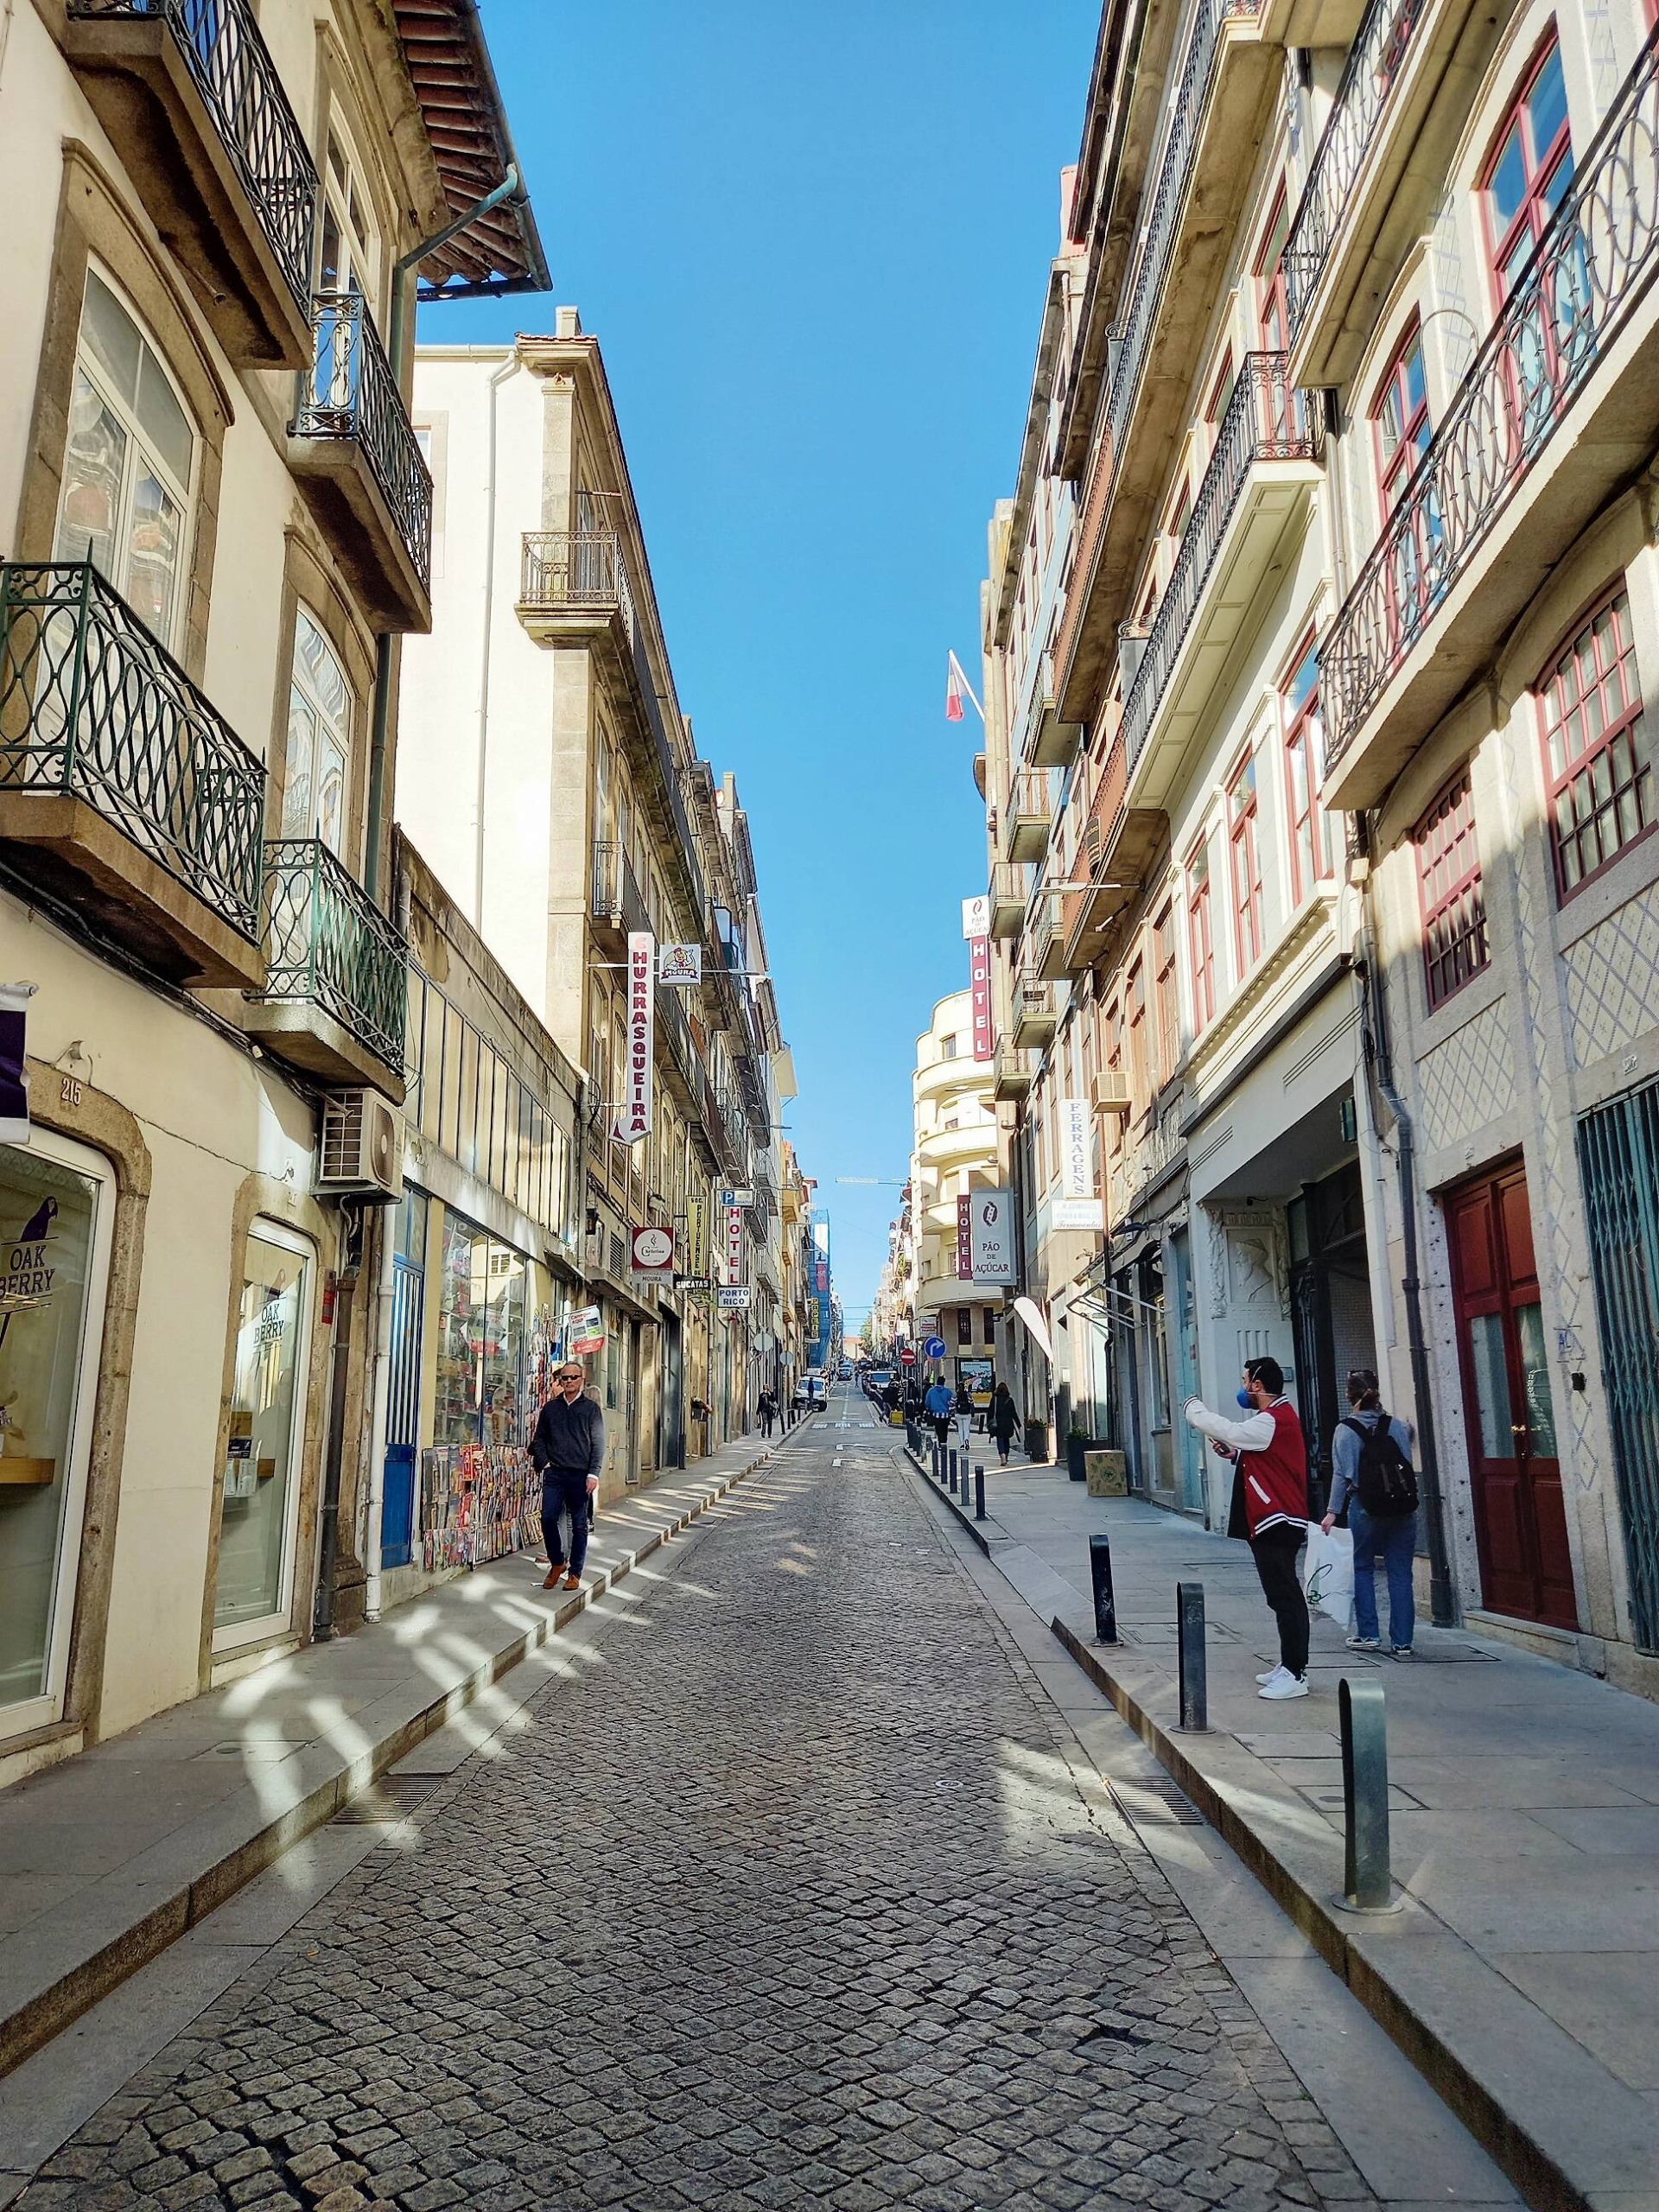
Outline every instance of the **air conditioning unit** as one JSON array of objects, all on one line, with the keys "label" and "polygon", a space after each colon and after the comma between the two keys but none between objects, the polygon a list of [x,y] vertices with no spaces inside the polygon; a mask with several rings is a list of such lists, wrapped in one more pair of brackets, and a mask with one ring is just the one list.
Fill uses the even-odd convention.
[{"label": "air conditioning unit", "polygon": [[376,1090],[364,1089],[329,1094],[323,1102],[319,1171],[316,1185],[319,1192],[356,1195],[372,1203],[396,1203],[403,1194],[404,1124],[401,1115]]},{"label": "air conditioning unit", "polygon": [[1130,1095],[1128,1077],[1122,1071],[1108,1069],[1096,1073],[1093,1079],[1092,1091],[1094,1105],[1098,1111],[1127,1115],[1130,1109]]}]

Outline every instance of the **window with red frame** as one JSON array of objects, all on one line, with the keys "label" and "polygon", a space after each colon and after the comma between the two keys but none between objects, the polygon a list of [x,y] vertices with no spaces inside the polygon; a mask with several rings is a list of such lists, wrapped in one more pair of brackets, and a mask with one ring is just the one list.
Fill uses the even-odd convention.
[{"label": "window with red frame", "polygon": [[1324,761],[1324,730],[1319,701],[1318,644],[1310,638],[1297,661],[1282,696],[1291,829],[1294,894],[1298,903],[1310,893],[1317,881],[1332,874],[1328,821],[1321,803]]},{"label": "window with red frame", "polygon": [[1166,904],[1154,923],[1154,998],[1157,1023],[1158,1081],[1160,1085],[1170,1079],[1179,1058],[1179,1019],[1173,906]]},{"label": "window with red frame", "polygon": [[1465,770],[1433,804],[1412,834],[1418,862],[1427,996],[1431,1007],[1439,1006],[1489,963],[1490,956],[1481,868],[1469,773]]},{"label": "window with red frame", "polygon": [[1281,185],[1255,264],[1255,272],[1258,290],[1258,320],[1262,347],[1269,352],[1285,352],[1288,342],[1288,322],[1283,253],[1289,226],[1287,195]]},{"label": "window with red frame", "polygon": [[1147,1051],[1146,981],[1144,962],[1138,959],[1130,969],[1126,988],[1126,1000],[1128,1035],[1128,1066],[1131,1101],[1137,1114],[1143,1108],[1148,1095],[1149,1066]]},{"label": "window with red frame", "polygon": [[1569,896],[1653,826],[1655,817],[1652,772],[1627,594],[1621,588],[1582,627],[1548,674],[1541,690],[1558,891],[1562,898]]},{"label": "window with red frame", "polygon": [[[1115,1075],[1122,1076],[1123,1067],[1122,1027],[1119,1007],[1115,1001],[1107,1010],[1105,1017],[1105,1067]],[[1121,1148],[1128,1116],[1115,1113],[1106,1116],[1110,1150],[1115,1153]]]},{"label": "window with red frame", "polygon": [[1573,164],[1565,86],[1558,41],[1554,35],[1531,66],[1500,132],[1496,148],[1481,178],[1492,268],[1501,297],[1505,299],[1572,181]]},{"label": "window with red frame", "polygon": [[1228,791],[1228,816],[1238,972],[1246,975],[1261,957],[1263,941],[1262,900],[1258,799],[1255,758],[1253,754],[1245,760]]},{"label": "window with red frame", "polygon": [[1196,848],[1188,861],[1186,873],[1189,938],[1195,1035],[1201,1033],[1215,1016],[1216,992],[1209,847],[1207,839]]},{"label": "window with red frame", "polygon": [[1380,389],[1373,411],[1384,518],[1391,514],[1406,484],[1432,437],[1421,330],[1414,322],[1401,346]]}]

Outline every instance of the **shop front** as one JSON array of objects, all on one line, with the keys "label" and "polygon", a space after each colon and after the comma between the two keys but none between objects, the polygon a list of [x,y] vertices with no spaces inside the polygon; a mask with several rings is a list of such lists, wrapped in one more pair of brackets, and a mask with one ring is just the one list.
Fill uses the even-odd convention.
[{"label": "shop front", "polygon": [[231,1406],[227,1422],[214,1592],[213,1645],[216,1659],[284,1631],[292,1616],[306,1389],[306,1347],[310,1341],[315,1256],[309,1243],[284,1225],[257,1217],[247,1231],[237,1315]]}]

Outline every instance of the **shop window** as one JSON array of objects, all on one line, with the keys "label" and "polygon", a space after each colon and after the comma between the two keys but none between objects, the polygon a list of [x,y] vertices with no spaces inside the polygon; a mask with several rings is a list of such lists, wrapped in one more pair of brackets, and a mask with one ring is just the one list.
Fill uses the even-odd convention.
[{"label": "shop window", "polygon": [[249,1230],[238,1311],[233,1390],[224,1469],[215,1592],[215,1642],[229,1643],[286,1621],[291,1605],[292,1554],[302,1444],[310,1262],[308,1248],[276,1224],[260,1220]]},{"label": "shop window", "polygon": [[1423,920],[1424,957],[1429,1006],[1440,1006],[1473,976],[1488,966],[1490,956],[1481,867],[1469,774],[1465,770],[1434,802],[1412,835],[1417,857]]},{"label": "shop window", "polygon": [[1541,690],[1547,772],[1559,896],[1567,898],[1607,865],[1620,850],[1647,833],[1655,821],[1652,776],[1628,599],[1622,587],[1583,626],[1548,673]]},{"label": "shop window", "polygon": [[302,606],[297,610],[290,677],[281,835],[284,837],[320,839],[334,855],[341,855],[346,834],[354,702],[340,662],[316,622]]},{"label": "shop window", "polygon": [[1186,872],[1190,957],[1192,961],[1194,1033],[1201,1033],[1215,1016],[1216,990],[1209,849],[1207,838],[1196,846],[1188,861]]},{"label": "shop window", "polygon": [[1236,957],[1240,977],[1247,975],[1261,957],[1263,943],[1262,898],[1258,802],[1255,757],[1246,758],[1228,791],[1228,817]]},{"label": "shop window", "polygon": [[97,1348],[97,1321],[109,1230],[100,1217],[105,1194],[99,1179],[46,1153],[38,1135],[29,1150],[0,1146],[0,1728],[10,1733],[56,1718],[72,1620]]},{"label": "shop window", "polygon": [[54,558],[60,562],[91,561],[165,646],[175,645],[181,611],[180,571],[188,543],[195,445],[195,432],[157,350],[98,270],[88,269],[73,385]]},{"label": "shop window", "polygon": [[1307,639],[1281,696],[1290,817],[1294,895],[1298,904],[1311,893],[1316,883],[1332,874],[1328,819],[1321,803],[1324,766],[1324,730],[1319,696],[1318,649],[1313,639]]},{"label": "shop window", "polygon": [[1558,41],[1553,36],[1532,65],[1499,132],[1497,146],[1481,178],[1491,265],[1500,299],[1506,299],[1572,181],[1573,164],[1566,92]]},{"label": "shop window", "polygon": [[505,1445],[524,1441],[524,1356],[527,1279],[522,1255],[453,1212],[444,1217],[433,1440],[436,1446]]}]

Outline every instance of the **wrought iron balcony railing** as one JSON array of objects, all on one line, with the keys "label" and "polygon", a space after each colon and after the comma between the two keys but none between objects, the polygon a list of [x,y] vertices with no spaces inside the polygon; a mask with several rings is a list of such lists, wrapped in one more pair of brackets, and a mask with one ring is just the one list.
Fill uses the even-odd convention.
[{"label": "wrought iron balcony railing", "polygon": [[332,851],[318,838],[287,838],[268,842],[265,849],[264,927],[267,979],[261,998],[265,1003],[308,1002],[321,1007],[387,1068],[403,1072],[408,995],[406,941]]},{"label": "wrought iron balcony railing", "polygon": [[264,235],[296,304],[303,307],[308,292],[313,234],[320,187],[316,168],[248,0],[68,0],[68,16],[81,21],[162,21],[175,41],[250,203],[257,210]]},{"label": "wrought iron balcony railing", "polygon": [[1327,718],[1327,764],[1335,765],[1547,446],[1659,269],[1659,29],[1649,38],[1406,486],[1320,649],[1321,687]]},{"label": "wrought iron balcony railing", "polygon": [[1132,775],[1183,643],[1188,633],[1253,464],[1264,460],[1315,460],[1321,448],[1314,399],[1287,385],[1284,354],[1260,353],[1246,355],[1218,431],[1217,442],[1195,502],[1177,562],[1143,645],[1124,709],[1123,737],[1127,770]]},{"label": "wrought iron balcony railing", "polygon": [[1369,0],[1351,48],[1283,251],[1288,319],[1293,341],[1299,332],[1345,213],[1352,188],[1402,69],[1426,0]]},{"label": "wrought iron balcony railing", "polygon": [[1213,70],[1224,23],[1230,18],[1254,19],[1258,12],[1256,0],[1200,0],[1173,106],[1155,188],[1143,224],[1128,307],[1115,327],[1107,415],[1113,456],[1121,452],[1145,364],[1158,301],[1164,291],[1182,209],[1192,173],[1200,130],[1212,87]]},{"label": "wrought iron balcony railing", "polygon": [[593,849],[590,914],[596,919],[618,919],[626,931],[632,933],[650,931],[652,924],[629,858],[613,840],[595,840]]},{"label": "wrought iron balcony railing", "polygon": [[312,368],[301,380],[300,405],[291,429],[296,436],[356,442],[361,450],[423,591],[429,588],[434,489],[410,419],[362,294],[350,289],[315,294],[312,305],[315,351]]},{"label": "wrought iron balcony railing", "polygon": [[266,770],[92,563],[26,564],[0,563],[0,790],[79,798],[117,828],[136,848],[251,945],[259,942],[261,855]]}]

